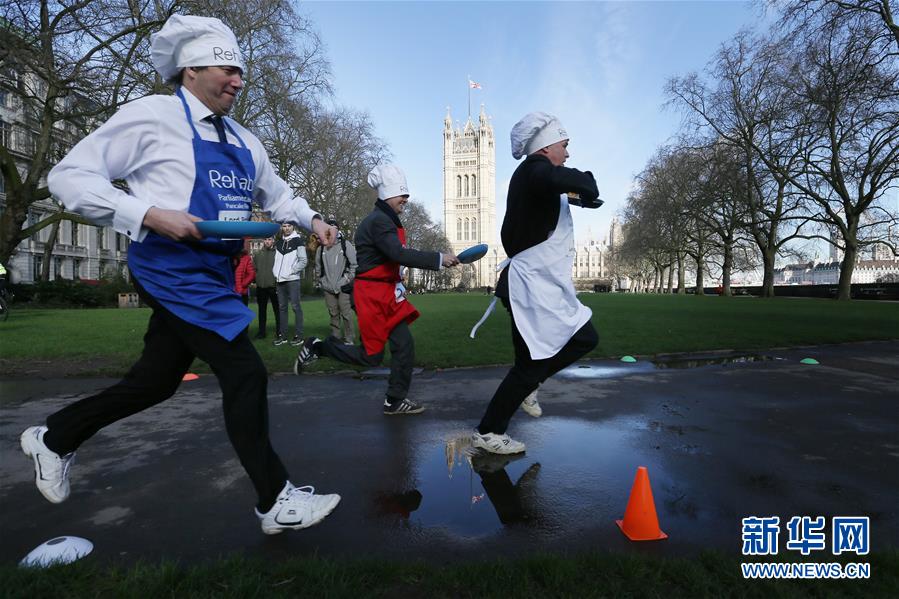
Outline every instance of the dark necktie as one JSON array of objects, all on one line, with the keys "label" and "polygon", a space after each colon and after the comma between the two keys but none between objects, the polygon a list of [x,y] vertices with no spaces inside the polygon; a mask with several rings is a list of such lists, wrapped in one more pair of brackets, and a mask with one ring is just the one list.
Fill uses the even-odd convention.
[{"label": "dark necktie", "polygon": [[207,118],[214,126],[218,134],[219,140],[222,143],[227,143],[227,138],[226,136],[224,124],[221,116],[216,115],[212,115]]}]

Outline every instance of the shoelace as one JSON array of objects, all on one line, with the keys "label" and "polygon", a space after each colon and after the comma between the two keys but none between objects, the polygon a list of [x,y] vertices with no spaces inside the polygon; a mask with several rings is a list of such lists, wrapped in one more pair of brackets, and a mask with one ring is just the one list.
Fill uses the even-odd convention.
[{"label": "shoelace", "polygon": [[292,498],[298,496],[306,501],[311,500],[314,495],[314,487],[310,485],[299,487],[294,487],[288,491],[287,498]]}]

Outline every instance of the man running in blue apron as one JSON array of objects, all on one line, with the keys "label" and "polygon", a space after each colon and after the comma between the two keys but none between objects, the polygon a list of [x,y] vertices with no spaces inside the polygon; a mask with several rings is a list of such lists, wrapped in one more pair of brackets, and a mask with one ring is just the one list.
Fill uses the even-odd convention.
[{"label": "man running in blue apron", "polygon": [[[578,301],[571,276],[574,242],[570,205],[596,209],[602,204],[593,174],[562,166],[568,158],[568,134],[556,117],[536,111],[523,117],[511,130],[512,153],[515,159],[528,156],[514,173],[509,184],[506,212],[501,231],[503,247],[509,257],[497,283],[496,294],[511,315],[515,363],[498,388],[472,438],[472,446],[491,453],[512,454],[525,451],[525,444],[510,437],[506,432],[513,415],[526,398],[534,398],[539,384],[597,347],[598,335],[590,320],[592,312]],[[533,399],[527,412],[539,416],[539,404]]]},{"label": "man running in blue apron", "polygon": [[[230,258],[240,250],[243,242],[202,237],[194,223],[200,220],[249,220],[254,200],[277,221],[293,221],[316,233],[325,245],[333,245],[337,233],[276,175],[258,138],[232,120],[225,118],[242,86],[243,61],[234,34],[219,19],[174,15],[151,40],[152,62],[163,78],[176,86],[176,95],[154,95],[128,104],[81,142],[51,171],[48,182],[51,192],[66,208],[132,238],[127,258],[135,287],[152,310],[141,356],[122,381],[96,395],[78,401],[47,417],[46,426],[29,427],[21,436],[22,448],[34,461],[37,488],[50,502],[61,503],[70,495],[69,471],[77,448],[104,427],[172,397],[195,357],[209,364],[221,386],[226,430],[231,442],[258,495],[256,514],[266,535],[311,526],[327,516],[341,499],[337,494],[319,495],[310,487],[295,487],[269,441],[266,368],[245,331],[254,316],[235,292]],[[110,184],[117,179],[128,181],[129,194]]]}]

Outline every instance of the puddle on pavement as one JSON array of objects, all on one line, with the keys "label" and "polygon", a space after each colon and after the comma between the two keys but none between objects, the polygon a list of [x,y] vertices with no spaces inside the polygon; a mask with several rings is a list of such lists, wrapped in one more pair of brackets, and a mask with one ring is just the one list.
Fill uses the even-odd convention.
[{"label": "puddle on pavement", "polygon": [[596,423],[560,418],[542,418],[539,423],[516,426],[512,433],[528,443],[528,453],[509,456],[487,454],[471,448],[469,432],[460,431],[437,443],[432,439],[421,438],[423,452],[416,461],[411,478],[416,488],[399,493],[374,497],[375,511],[380,518],[394,518],[399,525],[425,529],[440,529],[454,537],[479,538],[494,534],[508,527],[526,527],[532,532],[549,536],[561,530],[595,525],[598,520],[611,522],[622,515],[637,466],[644,465],[650,468],[653,484],[662,489],[666,481],[656,455],[634,446],[630,439],[641,432],[627,419]]},{"label": "puddle on pavement", "polygon": [[686,359],[673,358],[629,363],[612,362],[582,363],[571,365],[554,376],[571,379],[604,379],[651,372],[658,369],[681,369],[698,368],[706,366],[736,364],[782,360],[782,358],[757,354],[739,355],[704,357],[698,357]]},{"label": "puddle on pavement", "polygon": [[[389,366],[369,369],[358,373],[355,376],[362,379],[369,378],[389,378],[390,370]],[[423,370],[421,367],[413,368],[413,376],[420,374]]]},{"label": "puddle on pavement", "polygon": [[656,368],[663,369],[684,369],[695,368],[713,365],[743,364],[748,363],[773,361],[782,359],[777,357],[755,354],[749,355],[704,357],[685,359],[672,359],[656,360],[652,362]]},{"label": "puddle on pavement", "polygon": [[555,375],[556,377],[572,379],[597,379],[612,378],[634,374],[651,372],[655,369],[651,362],[637,362],[633,363],[614,363],[576,364],[564,369]]}]

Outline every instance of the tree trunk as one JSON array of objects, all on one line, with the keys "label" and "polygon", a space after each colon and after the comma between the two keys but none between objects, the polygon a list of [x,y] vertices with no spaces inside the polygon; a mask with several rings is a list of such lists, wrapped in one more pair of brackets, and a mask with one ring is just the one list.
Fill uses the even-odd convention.
[{"label": "tree trunk", "polygon": [[851,299],[851,281],[858,253],[858,248],[857,241],[853,239],[852,241],[846,240],[844,258],[841,265],[838,289],[838,300],[847,301]]},{"label": "tree trunk", "polygon": [[701,257],[702,254],[697,254],[696,260],[697,268],[696,281],[696,285],[695,292],[697,296],[702,296],[704,293],[704,284],[703,267],[703,263]]},{"label": "tree trunk", "polygon": [[774,248],[762,248],[763,270],[763,280],[761,297],[768,298],[774,297],[774,274],[775,252]]},{"label": "tree trunk", "polygon": [[669,264],[667,268],[667,294],[671,295],[673,284],[673,277],[674,269],[672,268],[673,264]]},{"label": "tree trunk", "polygon": [[731,287],[731,272],[733,265],[733,252],[732,241],[725,241],[724,248],[724,257],[722,271],[722,278],[723,296],[732,296]]},{"label": "tree trunk", "polygon": [[682,295],[686,295],[685,278],[685,273],[686,263],[685,256],[679,253],[677,256],[678,272],[678,285],[677,294]]},{"label": "tree trunk", "polygon": [[[61,221],[55,221],[52,226],[50,234],[44,248],[43,255],[42,270],[41,268],[40,280],[43,282],[49,282],[50,265],[53,252],[57,239]],[[56,273],[58,278],[60,273]]]}]

